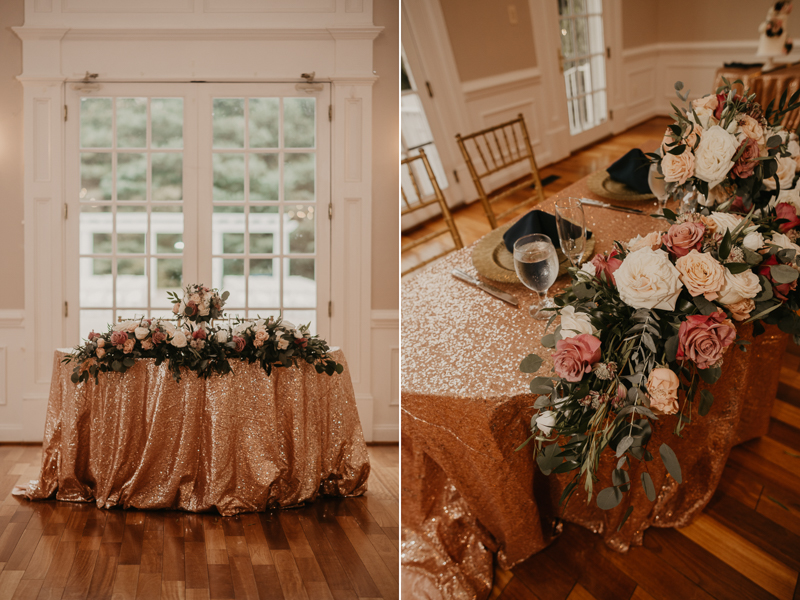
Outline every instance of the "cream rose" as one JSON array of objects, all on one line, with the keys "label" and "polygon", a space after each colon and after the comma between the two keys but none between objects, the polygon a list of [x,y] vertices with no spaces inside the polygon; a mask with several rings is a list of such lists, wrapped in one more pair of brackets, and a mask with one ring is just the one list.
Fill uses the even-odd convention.
[{"label": "cream rose", "polygon": [[642,248],[647,247],[656,250],[660,248],[662,244],[660,232],[654,231],[643,237],[639,236],[630,240],[628,243],[628,251],[633,252]]},{"label": "cream rose", "polygon": [[[792,189],[793,180],[798,165],[792,157],[782,157],[776,157],[778,163],[777,176],[779,180],[781,190],[787,190]],[[764,179],[763,184],[764,188],[770,190],[775,190],[776,186],[774,178],[770,178]]]},{"label": "cream rose", "polygon": [[709,184],[709,190],[723,181],[734,164],[731,160],[738,149],[738,144],[735,137],[720,127],[716,125],[706,129],[695,151],[695,160],[694,175]]},{"label": "cream rose", "polygon": [[187,344],[187,338],[184,332],[180,330],[176,330],[172,336],[170,343],[174,346],[180,348],[184,348]]},{"label": "cream rose", "polygon": [[666,252],[645,247],[629,254],[614,273],[616,284],[622,300],[631,307],[638,308],[655,308],[669,310],[673,310],[682,286],[679,277],[679,271],[672,265]]},{"label": "cream rose", "polygon": [[707,300],[713,300],[718,297],[718,293],[725,281],[725,274],[726,270],[712,255],[705,253],[701,253],[693,249],[688,255],[676,259],[675,266],[680,273],[680,279],[692,296],[704,295]]},{"label": "cream rose", "polygon": [[680,384],[679,378],[671,369],[663,368],[655,368],[651,372],[646,385],[648,395],[650,402],[650,408],[664,414],[676,414],[679,408],[678,397],[678,391]]},{"label": "cream rose", "polygon": [[743,239],[742,245],[746,248],[753,251],[757,251],[764,247],[764,239],[761,233],[754,231],[747,234]]},{"label": "cream rose", "polygon": [[749,270],[738,274],[732,274],[725,268],[725,280],[723,285],[719,292],[719,302],[724,305],[736,304],[742,300],[755,298],[761,291],[761,287],[758,275]]},{"label": "cream rose", "polygon": [[667,153],[662,159],[661,166],[665,182],[676,182],[682,186],[688,179],[694,175],[695,169],[695,158],[691,151],[687,148],[682,154],[678,155]]},{"label": "cream rose", "polygon": [[[713,116],[714,112],[712,109],[705,107],[694,108],[694,112],[699,120],[699,124],[705,129],[716,126],[717,121]],[[695,123],[694,116],[695,115],[689,114],[689,118]]]},{"label": "cream rose", "polygon": [[151,330],[147,327],[137,327],[134,331],[135,336],[137,340],[142,340],[148,336]]},{"label": "cream rose", "polygon": [[739,121],[739,125],[741,128],[741,132],[747,137],[759,142],[761,141],[764,135],[764,131],[762,125],[755,119],[748,115],[742,115]]},{"label": "cream rose", "polygon": [[229,334],[228,330],[224,329],[221,329],[217,332],[216,337],[216,341],[219,343],[223,344],[227,342],[229,338]]},{"label": "cream rose", "polygon": [[743,299],[736,303],[725,306],[731,313],[732,318],[738,321],[743,321],[749,318],[750,314],[755,308],[755,302],[751,299]]},{"label": "cream rose", "polygon": [[584,312],[576,312],[574,306],[568,306],[560,311],[561,317],[561,338],[568,338],[583,334],[593,334],[597,331],[592,325],[588,314]]},{"label": "cream rose", "polygon": [[800,256],[800,246],[794,243],[784,234],[775,232],[777,233],[773,233],[772,237],[770,241],[773,244],[778,246],[782,249],[792,249],[796,251],[798,256]]},{"label": "cream rose", "polygon": [[702,108],[710,109],[712,111],[716,110],[718,106],[718,99],[716,94],[710,94],[696,99],[691,102],[692,108],[696,110]]},{"label": "cream rose", "polygon": [[555,424],[555,419],[556,413],[552,411],[546,411],[539,413],[535,420],[538,429],[546,436],[549,436]]},{"label": "cream rose", "polygon": [[716,231],[723,236],[726,229],[732,232],[738,225],[741,221],[742,217],[730,213],[712,212],[709,218],[716,224]]}]

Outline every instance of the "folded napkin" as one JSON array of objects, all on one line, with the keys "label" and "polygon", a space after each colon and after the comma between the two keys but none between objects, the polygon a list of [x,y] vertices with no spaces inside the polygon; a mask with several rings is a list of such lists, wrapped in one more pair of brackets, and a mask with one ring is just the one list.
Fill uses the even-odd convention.
[{"label": "folded napkin", "polygon": [[612,180],[624,184],[638,192],[644,194],[650,194],[651,190],[648,182],[649,168],[649,160],[639,148],[631,150],[606,169]]},{"label": "folded napkin", "polygon": [[[507,230],[503,236],[504,243],[509,252],[513,253],[514,244],[517,240],[526,235],[538,233],[544,234],[548,236],[556,248],[560,247],[556,218],[552,215],[537,209],[531,211],[523,216]],[[580,227],[573,225],[576,231],[576,238],[580,233]],[[587,239],[591,238],[592,233],[587,230]]]},{"label": "folded napkin", "polygon": [[750,69],[763,67],[764,63],[750,63],[734,62],[729,63],[724,63],[724,69]]}]

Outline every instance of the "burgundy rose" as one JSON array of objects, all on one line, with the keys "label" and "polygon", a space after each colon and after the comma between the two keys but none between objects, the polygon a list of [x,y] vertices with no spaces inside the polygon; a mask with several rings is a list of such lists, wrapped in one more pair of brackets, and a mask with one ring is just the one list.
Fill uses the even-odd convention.
[{"label": "burgundy rose", "polygon": [[746,137],[740,145],[737,152],[741,151],[742,153],[734,165],[731,171],[732,175],[741,179],[745,179],[752,176],[758,163],[757,159],[760,152],[757,142],[753,138]]},{"label": "burgundy rose", "polygon": [[235,349],[237,352],[241,352],[245,349],[246,345],[246,341],[243,337],[237,336],[233,336],[232,340],[235,344]]},{"label": "burgundy rose", "polygon": [[749,212],[747,208],[744,205],[742,196],[735,196],[730,208],[730,212],[737,213],[745,213],[745,214]]},{"label": "burgundy rose", "polygon": [[681,323],[678,334],[679,342],[676,358],[681,359],[688,359],[694,362],[698,368],[703,369],[711,367],[720,360],[727,347],[733,343],[736,337],[736,331],[734,326],[722,310],[708,315],[690,315]]},{"label": "burgundy rose", "polygon": [[128,333],[121,331],[115,331],[110,335],[110,340],[111,344],[115,346],[119,346],[124,345],[128,338]]},{"label": "burgundy rose", "polygon": [[93,331],[91,331],[88,336],[88,340],[91,341],[95,339],[95,338],[99,338],[102,337],[101,334],[99,334]]},{"label": "burgundy rose", "polygon": [[777,258],[774,254],[761,263],[756,269],[757,274],[762,275],[768,279],[772,285],[774,296],[783,302],[787,301],[788,292],[795,290],[797,286],[797,280],[790,283],[778,284],[772,278],[770,266],[779,264]]},{"label": "burgundy rose", "polygon": [[616,285],[615,279],[613,273],[621,266],[622,261],[616,257],[618,253],[615,248],[607,260],[602,254],[597,254],[592,258],[591,263],[596,267],[596,277],[600,277],[601,273],[605,273],[607,281],[615,285]]},{"label": "burgundy rose", "polygon": [[779,202],[775,209],[778,218],[786,220],[785,223],[780,224],[779,228],[782,233],[784,233],[800,225],[800,218],[798,218],[794,205],[784,202]]},{"label": "burgundy rose", "polygon": [[553,353],[554,369],[557,375],[570,382],[579,382],[585,373],[589,373],[592,369],[592,365],[600,360],[601,356],[600,348],[601,344],[600,340],[591,334],[581,334],[570,338],[559,340],[556,344],[556,352]]},{"label": "burgundy rose", "polygon": [[153,344],[158,344],[166,340],[166,334],[159,330],[157,330],[153,332],[151,337]]},{"label": "burgundy rose", "polygon": [[303,338],[295,338],[294,342],[304,348],[307,346],[307,340],[304,336]]},{"label": "burgundy rose", "polygon": [[672,225],[662,238],[663,243],[671,255],[678,257],[682,257],[687,255],[693,250],[700,250],[702,246],[702,242],[705,231],[705,225],[700,222],[685,222]]},{"label": "burgundy rose", "polygon": [[207,337],[206,330],[201,328],[196,330],[192,333],[192,338],[196,340],[205,340]]}]

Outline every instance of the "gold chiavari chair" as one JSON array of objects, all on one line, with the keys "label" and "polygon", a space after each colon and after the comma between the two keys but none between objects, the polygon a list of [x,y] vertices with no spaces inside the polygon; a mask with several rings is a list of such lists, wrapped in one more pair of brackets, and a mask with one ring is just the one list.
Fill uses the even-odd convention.
[{"label": "gold chiavari chair", "polygon": [[[543,201],[544,195],[538,170],[523,116],[519,113],[518,118],[468,135],[456,135],[457,141],[471,174],[485,212],[492,228],[497,228],[498,220],[523,207]],[[526,160],[530,163],[530,172],[508,184],[496,188],[487,192],[484,181],[491,176]],[[518,191],[531,186],[535,188],[531,196],[500,214],[495,213],[492,205]]]},{"label": "gold chiavari chair", "polygon": [[[408,169],[408,175],[416,197],[410,200],[401,185],[402,206],[401,215],[405,215],[422,209],[435,203],[439,204],[446,226],[423,236],[406,244],[401,247],[401,254],[411,250],[437,237],[449,232],[454,243],[454,247],[446,249],[432,257],[426,259],[401,273],[404,275],[422,267],[454,250],[462,248],[463,244],[455,223],[445,200],[429,161],[423,149],[419,149],[419,154],[402,160],[400,164]],[[417,178],[423,175],[428,177],[433,190],[433,196],[424,193]],[[424,167],[424,173],[415,172],[418,162]]]}]

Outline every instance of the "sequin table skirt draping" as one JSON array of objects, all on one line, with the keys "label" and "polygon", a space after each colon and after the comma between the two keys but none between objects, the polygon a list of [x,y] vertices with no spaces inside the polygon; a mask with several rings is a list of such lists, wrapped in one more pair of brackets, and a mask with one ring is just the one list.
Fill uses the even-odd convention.
[{"label": "sequin table skirt draping", "polygon": [[[550,351],[540,345],[545,322],[531,320],[526,310],[536,297],[520,284],[493,284],[519,297],[520,307],[513,307],[450,276],[453,267],[475,275],[469,247],[449,255],[402,284],[402,519],[403,523],[402,568],[405,598],[486,598],[492,589],[493,552],[501,569],[508,569],[546,547],[558,533],[561,519],[581,525],[603,536],[609,546],[621,552],[641,543],[644,530],[651,526],[674,527],[688,524],[713,496],[732,445],[765,434],[778,382],[780,359],[789,337],[772,327],[753,340],[752,325],[738,325],[739,336],[752,342],[746,353],[733,346],[726,354],[722,378],[713,389],[715,401],[710,413],[685,428],[683,440],[673,435],[676,416],[663,418],[656,424],[650,445],[656,449],[665,440],[676,451],[682,464],[684,482],[680,486],[668,477],[659,459],[647,464],[659,496],[651,504],[638,484],[641,466],[634,461],[631,473],[632,491],[614,511],[602,511],[593,503],[587,506],[579,488],[565,511],[557,505],[568,476],[544,477],[536,466],[530,450],[514,451],[528,436],[535,397],[528,390],[530,376],[519,372],[520,359],[534,351],[545,359],[542,373],[551,371]],[[614,239],[624,241],[663,227],[663,221],[586,206],[587,225],[596,235],[598,253],[611,250]],[[551,213],[554,199],[560,196],[595,197],[582,180],[539,206]],[[597,490],[608,486],[613,456],[606,454],[601,460]],[[619,533],[616,528],[629,504],[635,509]],[[651,211],[653,203],[636,203],[631,206]],[[564,277],[554,287],[566,284]]]},{"label": "sequin table skirt draping", "polygon": [[38,481],[29,486],[27,495],[32,499],[54,498],[74,502],[95,502],[100,508],[176,509],[197,512],[215,508],[223,515],[293,506],[315,499],[318,494],[359,495],[366,491],[370,467],[351,382],[343,353],[335,350],[333,358],[346,366],[342,375],[317,374],[311,365],[273,370],[270,376],[257,364],[234,363],[234,374],[203,379],[185,369],[180,382],[175,382],[166,364],[157,366],[153,359],[141,359],[124,374],[100,374],[98,384],[91,380],[76,385],[70,381],[73,364],[62,364],[64,353],[56,351],[43,444],[42,470]]}]

